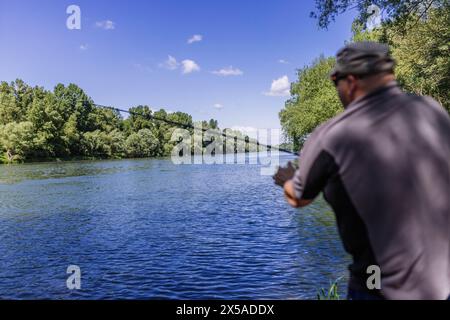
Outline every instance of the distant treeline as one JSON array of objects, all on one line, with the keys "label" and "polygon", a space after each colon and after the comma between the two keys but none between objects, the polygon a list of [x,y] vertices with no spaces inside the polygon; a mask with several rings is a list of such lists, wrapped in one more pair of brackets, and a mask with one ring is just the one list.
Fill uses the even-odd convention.
[{"label": "distant treeline", "polygon": [[[169,156],[176,142],[171,141],[173,130],[177,128],[161,120],[152,120],[151,116],[191,126],[195,125],[204,129],[213,129],[219,132],[218,120],[212,120],[194,123],[191,115],[181,112],[169,113],[163,109],[155,112],[148,106],[139,106],[129,109],[134,114],[125,119],[118,111],[96,107],[93,101],[81,88],[73,84],[66,86],[59,84],[51,92],[41,87],[31,87],[19,79],[11,83],[2,82],[0,86],[0,161],[5,163],[61,159],[135,158]],[[241,132],[225,129],[226,134],[241,139],[234,146],[234,153],[239,150],[256,151],[256,143],[245,143],[245,137]],[[202,152],[209,142],[202,140],[203,134],[198,130],[189,130],[193,137],[192,152]],[[201,139],[194,139],[195,134],[202,134]],[[209,143],[215,139],[211,137]]]},{"label": "distant treeline", "polygon": [[[398,81],[404,90],[421,95],[427,95],[431,96],[441,103],[450,114],[450,7],[448,1],[424,1],[419,7],[420,1],[385,1],[385,10],[393,15],[375,30],[366,30],[363,22],[367,12],[366,6],[372,3],[357,0],[362,16],[355,20],[353,27],[353,36],[351,41],[373,40],[389,44],[393,55],[397,62],[396,72]],[[335,58],[321,56],[310,65],[298,70],[298,80],[291,85],[291,98],[286,102],[285,107],[280,113],[280,118],[283,130],[289,141],[295,145],[294,149],[298,150],[308,136],[316,127],[343,111],[342,107],[333,84],[329,79],[329,74],[335,63]],[[335,16],[350,6],[348,1],[340,0],[316,0],[318,11],[316,15],[319,19],[319,25],[326,26],[333,20]]]}]

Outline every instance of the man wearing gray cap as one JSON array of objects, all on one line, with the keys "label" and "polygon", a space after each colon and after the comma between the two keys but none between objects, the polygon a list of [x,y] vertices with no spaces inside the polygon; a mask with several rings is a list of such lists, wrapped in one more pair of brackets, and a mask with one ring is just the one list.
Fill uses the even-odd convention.
[{"label": "man wearing gray cap", "polygon": [[[431,98],[412,95],[403,92],[396,83],[394,73],[395,61],[390,57],[387,45],[371,42],[361,42],[348,45],[338,52],[336,65],[331,76],[345,109],[341,114],[317,128],[308,139],[301,153],[299,170],[295,170],[292,165],[280,169],[274,177],[275,182],[284,188],[287,200],[294,207],[308,206],[323,191],[324,197],[334,210],[340,235],[346,251],[352,255],[354,261],[350,266],[349,299],[448,299],[450,292],[450,118],[441,105]],[[381,271],[381,288],[374,288],[367,284],[374,266]]]}]

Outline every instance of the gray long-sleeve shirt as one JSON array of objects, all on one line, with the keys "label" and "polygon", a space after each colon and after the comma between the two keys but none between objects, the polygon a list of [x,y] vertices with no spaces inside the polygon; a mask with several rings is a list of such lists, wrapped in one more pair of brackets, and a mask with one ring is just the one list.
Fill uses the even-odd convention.
[{"label": "gray long-sleeve shirt", "polygon": [[336,213],[338,228],[346,250],[353,256],[353,263],[350,267],[350,287],[357,290],[366,290],[367,266],[378,265],[381,270],[382,294],[389,299],[446,299],[450,293],[450,117],[440,105],[431,98],[415,96],[403,93],[396,83],[392,83],[352,103],[343,113],[316,129],[306,143],[301,153],[300,166],[294,177],[296,196],[300,199],[314,199],[321,191]]}]

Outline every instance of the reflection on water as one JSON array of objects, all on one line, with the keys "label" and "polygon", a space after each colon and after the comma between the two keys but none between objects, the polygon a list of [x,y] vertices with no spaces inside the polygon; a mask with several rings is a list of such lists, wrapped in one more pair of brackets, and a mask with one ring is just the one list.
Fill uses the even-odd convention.
[{"label": "reflection on water", "polygon": [[[190,165],[175,166],[169,160],[135,160],[38,164],[0,167],[0,298],[101,299],[124,298],[151,299],[160,298],[185,299],[223,298],[228,299],[289,299],[314,298],[320,287],[328,287],[331,281],[345,274],[349,260],[342,248],[337,235],[333,214],[322,200],[301,211],[288,208],[284,201],[282,191],[273,185],[271,177],[260,175],[260,165]],[[81,266],[82,275],[82,290],[70,292],[66,287],[66,268],[73,264]]]},{"label": "reflection on water", "polygon": [[[4,165],[0,167],[0,184],[11,184],[20,182],[24,180],[49,179],[82,176],[90,176],[106,174],[112,174],[126,170],[137,170],[148,169],[151,164],[147,162],[136,160],[133,164],[128,166],[122,161],[110,161],[106,162],[98,161],[70,162],[61,162],[34,164],[14,165]],[[138,163],[142,162],[140,166]]]}]

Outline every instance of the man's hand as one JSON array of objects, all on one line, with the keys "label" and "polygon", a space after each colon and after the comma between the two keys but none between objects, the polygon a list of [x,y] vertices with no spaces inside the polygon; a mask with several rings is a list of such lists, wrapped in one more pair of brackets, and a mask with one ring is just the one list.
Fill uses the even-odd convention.
[{"label": "man's hand", "polygon": [[297,199],[295,195],[295,191],[294,184],[292,180],[295,174],[296,169],[292,163],[293,162],[289,162],[287,167],[283,167],[279,168],[277,173],[273,177],[275,184],[279,185],[279,186],[283,187],[285,194],[286,199],[291,206],[295,208],[298,208],[306,206],[312,203],[314,200]]},{"label": "man's hand", "polygon": [[292,162],[289,162],[287,166],[288,167],[280,167],[277,172],[273,177],[275,184],[281,187],[284,187],[285,183],[293,178],[296,170]]},{"label": "man's hand", "polygon": [[285,196],[287,201],[291,206],[295,208],[299,208],[307,206],[313,202],[313,200],[299,199],[296,197],[294,184],[292,180],[290,180],[285,183],[284,188]]}]

